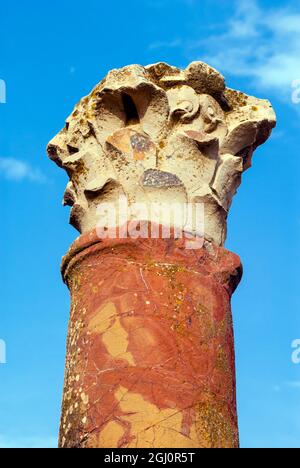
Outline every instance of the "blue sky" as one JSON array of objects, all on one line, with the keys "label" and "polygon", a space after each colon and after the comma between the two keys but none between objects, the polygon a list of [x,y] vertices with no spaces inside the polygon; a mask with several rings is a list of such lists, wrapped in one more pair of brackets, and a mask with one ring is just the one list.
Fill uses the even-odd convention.
[{"label": "blue sky", "polygon": [[271,100],[277,112],[278,126],[269,142],[256,151],[252,169],[246,173],[231,210],[227,248],[239,254],[244,264],[244,278],[233,299],[237,365],[238,399],[241,443],[242,447],[300,447],[300,365],[291,363],[292,341],[300,337],[299,302],[299,240],[300,218],[298,207],[300,105],[292,102],[292,82],[300,78],[300,2],[287,1],[165,0],[136,0],[103,2],[94,0],[54,0],[47,2],[32,0],[2,0],[0,6],[0,79],[5,80],[7,88],[7,104],[0,104],[0,189],[1,211],[0,249],[1,261],[0,277],[1,291],[0,337],[7,344],[7,365],[0,365],[0,447],[55,447],[59,423],[69,302],[68,291],[62,283],[59,270],[60,260],[78,233],[68,225],[68,211],[60,205],[67,177],[46,158],[45,149],[47,143],[63,125],[76,102],[99,82],[109,69],[133,63],[147,64],[162,60],[184,68],[191,60],[205,60],[226,75],[227,85]]}]

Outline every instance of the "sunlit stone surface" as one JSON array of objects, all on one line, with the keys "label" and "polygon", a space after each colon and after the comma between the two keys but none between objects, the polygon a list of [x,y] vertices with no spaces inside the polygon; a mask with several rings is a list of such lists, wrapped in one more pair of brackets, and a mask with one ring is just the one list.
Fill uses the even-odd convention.
[{"label": "sunlit stone surface", "polygon": [[[111,71],[89,95],[81,100],[67,121],[66,126],[48,145],[49,157],[67,171],[70,179],[64,197],[64,204],[72,206],[70,221],[81,233],[64,259],[62,269],[64,279],[70,289],[72,299],[60,441],[61,447],[183,447],[239,447],[236,407],[234,351],[230,299],[241,277],[242,269],[238,256],[224,249],[228,211],[244,171],[250,167],[253,151],[268,138],[275,123],[275,115],[269,102],[226,88],[221,74],[202,62],[193,62],[183,71],[163,63],[146,66],[134,65]],[[116,205],[118,211],[119,228],[128,233],[133,214],[116,204],[121,199],[126,199],[130,208],[141,202],[146,208],[156,202],[181,206],[202,204],[204,208],[204,223],[199,233],[196,225],[187,223],[184,229],[194,239],[203,238],[202,248],[190,247],[172,231],[170,239],[120,237],[109,230],[105,239],[99,237],[99,225],[103,224],[100,209],[108,203]],[[140,218],[164,228],[167,221],[146,210]]]},{"label": "sunlit stone surface", "polygon": [[205,203],[205,238],[223,246],[226,236],[226,219],[233,196],[241,181],[242,172],[250,167],[253,151],[266,140],[275,124],[275,115],[269,102],[225,88],[224,79],[216,70],[201,62],[193,62],[183,71],[163,63],[143,67],[135,65],[112,71],[95,88],[90,95],[82,99],[68,119],[65,127],[49,144],[48,151],[51,158],[66,170],[70,178],[64,199],[65,203],[72,206],[71,222],[82,234],[97,226],[98,219],[96,209],[100,204],[113,201],[124,195],[130,202],[148,203],[160,201],[185,203]]}]

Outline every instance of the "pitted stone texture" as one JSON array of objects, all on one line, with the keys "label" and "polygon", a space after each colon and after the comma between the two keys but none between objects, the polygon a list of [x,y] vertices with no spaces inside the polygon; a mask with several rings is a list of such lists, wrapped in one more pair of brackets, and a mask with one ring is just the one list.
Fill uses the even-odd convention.
[{"label": "pitted stone texture", "polygon": [[72,206],[71,223],[83,234],[102,222],[97,217],[97,206],[107,202],[115,202],[121,196],[126,197],[130,203],[152,203],[161,198],[170,202],[205,203],[205,238],[223,246],[226,236],[226,220],[233,197],[241,181],[242,172],[250,167],[253,151],[267,140],[275,123],[275,114],[269,102],[226,88],[223,76],[205,63],[193,62],[184,70],[161,63],[145,66],[133,65],[111,71],[94,89],[90,95],[82,99],[66,122],[66,127],[48,144],[49,157],[66,170],[70,178],[64,198],[64,204]]}]

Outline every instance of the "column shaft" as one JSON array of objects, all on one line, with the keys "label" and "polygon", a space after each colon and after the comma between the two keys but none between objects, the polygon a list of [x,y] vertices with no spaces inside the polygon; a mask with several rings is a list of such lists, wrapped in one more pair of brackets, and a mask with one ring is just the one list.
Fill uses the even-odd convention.
[{"label": "column shaft", "polygon": [[230,297],[241,277],[240,259],[223,248],[206,243],[202,249],[186,250],[183,239],[98,239],[95,230],[77,240],[63,261],[63,274],[71,292],[72,303],[68,342],[65,384],[60,439],[60,447],[149,447],[153,448],[238,447],[233,336]]}]

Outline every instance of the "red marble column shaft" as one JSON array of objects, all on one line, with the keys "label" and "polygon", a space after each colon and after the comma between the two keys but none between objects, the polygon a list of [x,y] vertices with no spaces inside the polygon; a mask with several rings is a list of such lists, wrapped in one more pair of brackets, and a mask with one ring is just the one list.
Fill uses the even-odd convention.
[{"label": "red marble column shaft", "polygon": [[63,276],[70,289],[72,302],[68,341],[65,383],[60,438],[60,447],[149,447],[153,448],[238,447],[233,331],[230,298],[241,277],[241,264],[238,256],[218,246],[206,243],[202,249],[186,250],[184,239],[99,239],[93,231],[78,238],[65,258],[63,264]]}]

